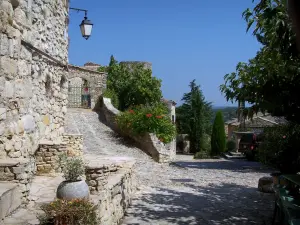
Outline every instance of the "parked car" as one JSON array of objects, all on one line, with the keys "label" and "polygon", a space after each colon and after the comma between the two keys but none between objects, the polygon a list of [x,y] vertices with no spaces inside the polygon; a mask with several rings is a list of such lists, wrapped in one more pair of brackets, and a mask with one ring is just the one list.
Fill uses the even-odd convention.
[{"label": "parked car", "polygon": [[253,133],[247,133],[249,134],[244,134],[241,138],[239,145],[239,151],[244,153],[247,159],[253,161],[251,160],[255,160],[258,149],[260,142],[260,136],[262,135],[257,135]]}]

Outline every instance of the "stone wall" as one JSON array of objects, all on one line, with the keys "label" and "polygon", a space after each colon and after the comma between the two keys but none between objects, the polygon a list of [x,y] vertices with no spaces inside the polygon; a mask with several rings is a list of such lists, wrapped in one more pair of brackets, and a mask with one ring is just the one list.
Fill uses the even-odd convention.
[{"label": "stone wall", "polygon": [[89,89],[89,93],[91,97],[91,108],[94,108],[100,96],[103,92],[103,91],[106,87],[106,80],[107,74],[102,72],[99,72],[91,70],[81,67],[70,65],[69,66],[69,72],[68,77],[69,85],[80,87],[81,87],[83,83],[83,79],[87,81],[88,83]]},{"label": "stone wall", "polygon": [[83,136],[80,134],[63,134],[63,141],[59,142],[43,140],[40,143],[39,149],[37,150],[35,155],[36,163],[36,170],[37,175],[53,173],[57,172],[59,169],[58,160],[58,156],[63,153],[65,153],[69,156],[83,156]]},{"label": "stone wall", "polygon": [[176,150],[178,153],[189,154],[190,152],[190,142],[188,136],[188,134],[178,134],[176,138]]},{"label": "stone wall", "polygon": [[63,66],[68,64],[68,38],[67,34],[68,24],[68,0],[53,1],[45,0],[34,1],[30,0],[0,0],[0,119],[0,158],[20,158],[33,156],[38,147],[40,139],[58,140],[63,132],[64,122],[64,117],[66,112],[67,96],[67,69]]},{"label": "stone wall", "polygon": [[168,144],[165,144],[157,139],[156,135],[147,133],[142,136],[131,136],[122,132],[118,127],[115,121],[115,117],[121,112],[114,108],[109,98],[103,98],[97,109],[100,115],[100,120],[116,132],[123,136],[131,138],[135,141],[136,146],[148,154],[151,155],[154,160],[158,162],[167,162],[174,159],[176,155],[176,140],[175,140]]},{"label": "stone wall", "polygon": [[119,63],[125,65],[129,68],[132,68],[132,65],[143,65],[144,69],[148,69],[152,70],[152,63],[148,62],[138,61],[123,61]]},{"label": "stone wall", "polygon": [[133,172],[134,160],[126,157],[122,157],[102,158],[98,156],[94,156],[90,155],[85,158],[89,160],[86,169],[86,178],[91,191],[91,199],[94,204],[98,206],[97,212],[99,219],[99,225],[112,225],[119,224],[123,217],[126,209],[130,203],[133,196],[136,190],[136,182],[135,175]]},{"label": "stone wall", "polygon": [[56,172],[59,166],[58,165],[58,156],[63,153],[67,151],[67,147],[65,143],[56,143],[52,141],[44,141],[42,142],[41,142],[38,150],[37,151],[35,156],[36,160],[36,174],[39,175],[45,174],[54,173]]},{"label": "stone wall", "polygon": [[21,159],[17,160],[9,159],[0,159],[0,181],[7,181],[11,182],[18,183],[21,191],[22,193],[22,202],[25,203],[27,202],[27,198],[29,194],[30,186],[32,180],[35,173],[35,165],[34,161],[27,159]]},{"label": "stone wall", "polygon": [[66,150],[68,155],[73,156],[82,156],[83,154],[83,135],[81,134],[64,134],[63,137],[63,141],[66,145]]}]

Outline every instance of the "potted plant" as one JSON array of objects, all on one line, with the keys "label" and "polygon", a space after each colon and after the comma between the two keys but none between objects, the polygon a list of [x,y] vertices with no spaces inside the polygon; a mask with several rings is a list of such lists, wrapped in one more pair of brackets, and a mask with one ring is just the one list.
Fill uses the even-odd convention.
[{"label": "potted plant", "polygon": [[62,171],[65,181],[64,181],[58,186],[56,195],[58,199],[72,200],[73,199],[88,199],[89,195],[89,188],[86,182],[82,178],[84,177],[85,171],[85,165],[81,157],[69,157],[65,154],[63,154],[59,156],[59,165]]}]

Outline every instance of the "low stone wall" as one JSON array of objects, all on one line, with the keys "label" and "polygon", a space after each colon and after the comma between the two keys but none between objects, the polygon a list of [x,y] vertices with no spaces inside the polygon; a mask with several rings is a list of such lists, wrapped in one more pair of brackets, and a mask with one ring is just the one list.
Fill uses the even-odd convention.
[{"label": "low stone wall", "polygon": [[36,159],[37,175],[47,174],[50,173],[54,173],[58,168],[58,155],[62,153],[67,151],[67,145],[64,143],[57,143],[50,141],[42,141],[40,144],[39,148],[36,153]]},{"label": "low stone wall", "polygon": [[86,169],[86,179],[91,191],[91,199],[94,204],[98,206],[97,212],[99,219],[98,225],[112,225],[119,224],[123,217],[126,209],[130,203],[134,193],[136,190],[136,180],[133,172],[134,160],[126,157],[115,157],[105,158],[98,156],[90,156],[85,156],[85,158],[88,161]]},{"label": "low stone wall", "polygon": [[73,156],[82,156],[83,154],[83,135],[81,134],[64,134],[63,138],[63,142],[66,144],[66,148],[68,155]]},{"label": "low stone wall", "polygon": [[18,183],[21,191],[22,193],[22,203],[27,203],[27,198],[29,194],[30,186],[31,183],[35,173],[35,164],[33,160],[27,159],[0,159],[0,181],[2,181]]},{"label": "low stone wall", "polygon": [[102,98],[101,103],[97,109],[96,109],[100,115],[100,118],[102,122],[121,135],[128,137],[134,140],[136,144],[136,146],[148,154],[151,155],[154,160],[158,162],[168,162],[175,158],[176,152],[176,142],[175,140],[168,144],[163,144],[165,143],[160,142],[156,135],[148,133],[142,136],[131,136],[120,131],[114,118],[121,112],[115,108],[111,103],[111,99],[107,98]]},{"label": "low stone wall", "polygon": [[36,160],[36,165],[37,175],[52,173],[56,172],[58,169],[58,157],[61,153],[66,152],[68,156],[82,156],[83,154],[83,136],[80,134],[64,134],[62,142],[46,141],[48,140],[41,141],[39,147],[35,154]]}]

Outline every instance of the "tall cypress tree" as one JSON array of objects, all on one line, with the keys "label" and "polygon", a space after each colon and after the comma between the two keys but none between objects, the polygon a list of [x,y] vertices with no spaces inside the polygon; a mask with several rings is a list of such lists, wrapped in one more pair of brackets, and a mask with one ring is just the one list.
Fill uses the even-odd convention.
[{"label": "tall cypress tree", "polygon": [[223,115],[221,111],[217,111],[213,126],[211,138],[211,153],[213,156],[218,155],[223,152],[225,151],[226,143],[226,137],[224,124]]},{"label": "tall cypress tree", "polygon": [[207,130],[210,130],[211,116],[212,115],[211,110],[211,103],[205,101],[204,95],[200,89],[200,86],[196,85],[195,79],[190,84],[190,92],[184,94],[182,99],[184,102],[182,106],[180,106],[177,112],[177,119],[179,127],[178,126],[179,132],[188,134],[190,142],[190,152],[195,153],[203,150],[204,136]]}]

